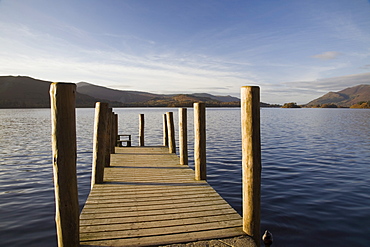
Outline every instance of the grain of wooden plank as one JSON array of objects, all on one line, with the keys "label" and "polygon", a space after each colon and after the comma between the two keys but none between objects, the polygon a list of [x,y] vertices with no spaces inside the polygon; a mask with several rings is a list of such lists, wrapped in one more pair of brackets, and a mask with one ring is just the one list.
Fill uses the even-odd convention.
[{"label": "grain of wooden plank", "polygon": [[187,226],[192,225],[201,224],[205,222],[209,223],[222,222],[237,220],[241,220],[239,216],[233,215],[213,215],[211,216],[206,216],[193,218],[181,219],[183,218],[177,219],[172,219],[153,221],[140,222],[120,223],[105,225],[103,229],[101,225],[92,225],[84,227],[82,233],[98,233],[104,231],[104,232],[111,231],[122,231],[136,229],[150,229],[167,227],[180,226]]},{"label": "grain of wooden plank", "polygon": [[204,232],[198,232],[182,233],[170,235],[165,235],[160,237],[154,236],[136,238],[120,239],[97,240],[95,241],[82,241],[80,246],[128,246],[126,247],[135,246],[153,246],[160,245],[177,243],[181,243],[189,241],[197,241],[201,240],[210,239],[223,238],[233,236],[240,236],[240,227],[236,227],[234,228],[229,228],[227,232],[222,229],[215,230]]},{"label": "grain of wooden plank", "polygon": [[121,218],[122,220],[130,218],[134,220],[142,219],[143,217],[147,217],[148,221],[155,218],[158,220],[162,218],[164,219],[169,218],[187,217],[189,214],[193,217],[200,217],[206,215],[212,214],[216,215],[220,213],[225,214],[230,214],[231,212],[235,213],[235,211],[229,207],[222,205],[217,206],[209,207],[204,207],[204,210],[201,210],[201,208],[175,209],[163,211],[158,210],[146,211],[142,212],[139,214],[136,212],[128,212],[124,214],[120,213],[114,213],[102,215],[100,214],[85,214],[81,216],[81,224],[84,225],[86,221],[92,220],[95,222],[100,222],[104,223],[106,219],[107,220],[116,219]]},{"label": "grain of wooden plank", "polygon": [[175,186],[147,186],[141,185],[139,189],[136,185],[116,186],[112,186],[108,187],[108,183],[104,188],[100,188],[96,187],[90,194],[89,197],[100,196],[107,196],[107,197],[116,195],[120,196],[125,195],[130,196],[128,195],[141,194],[149,194],[149,195],[153,193],[153,191],[157,192],[161,192],[165,194],[170,194],[168,193],[177,194],[190,194],[200,192],[206,192],[217,193],[208,186],[181,186],[183,187]]},{"label": "grain of wooden plank", "polygon": [[[183,203],[195,202],[199,202],[199,198],[198,197],[192,198],[186,199],[188,198],[178,198],[180,199],[166,198],[165,196],[166,201],[162,200],[158,200],[157,197],[155,200],[137,201],[133,199],[131,201],[125,200],[111,200],[113,201],[105,200],[99,201],[97,200],[95,204],[90,201],[90,203],[84,207],[86,208],[84,209],[93,209],[104,208],[108,209],[118,207],[126,207],[138,205],[142,206],[149,205],[161,205],[166,204],[169,202],[171,202],[175,208],[175,205],[180,205]],[[218,199],[217,195],[212,197],[202,198],[202,202],[216,202],[214,201]]]},{"label": "grain of wooden plank", "polygon": [[80,241],[89,240],[96,240],[103,239],[136,237],[155,236],[168,235],[180,233],[185,232],[192,232],[214,230],[221,229],[225,229],[225,232],[228,228],[237,227],[242,225],[241,218],[237,220],[224,221],[216,222],[204,222],[200,224],[183,225],[163,227],[151,228],[150,229],[144,228],[137,228],[126,230],[105,231],[95,232],[91,232],[87,233],[82,231],[80,235]]},{"label": "grain of wooden plank", "polygon": [[[199,205],[196,207],[188,208],[190,207],[174,208],[169,208],[165,210],[168,214],[173,213],[194,212],[206,210],[217,210],[227,208],[232,208],[228,205],[222,204],[211,204],[209,205]],[[146,210],[148,211],[141,210],[140,214],[144,214],[151,215],[159,214],[164,211],[163,209],[157,209],[153,210]],[[85,210],[84,209],[81,215],[80,214],[80,219],[86,218],[89,209],[87,209],[85,214]],[[132,214],[136,215],[139,213],[131,211],[130,211],[126,211],[125,215],[132,215]],[[98,217],[105,217],[104,215],[100,215],[95,213],[93,209],[90,213],[95,214],[95,216]],[[125,210],[124,208],[120,209],[121,208],[117,208],[117,210]],[[116,212],[109,211],[111,212],[115,214]]]},{"label": "grain of wooden plank", "polygon": [[183,219],[203,217],[211,216],[226,215],[224,216],[231,215],[235,215],[235,210],[228,208],[226,209],[213,210],[209,211],[193,212],[178,213],[159,215],[153,215],[137,216],[137,215],[129,217],[107,218],[102,219],[96,218],[81,220],[81,225],[89,226],[92,225],[98,225],[117,224],[121,223],[140,222],[153,222],[163,220],[168,220]]},{"label": "grain of wooden plank", "polygon": [[172,200],[185,198],[187,199],[196,198],[207,199],[205,198],[215,197],[219,198],[219,194],[206,191],[208,192],[201,193],[203,192],[184,192],[180,194],[176,192],[177,193],[158,193],[152,192],[156,194],[141,194],[127,195],[123,194],[119,195],[113,195],[109,197],[103,194],[101,195],[94,196],[89,198],[89,203],[93,203],[94,201],[101,202],[105,200],[113,201],[116,200],[123,201],[121,202],[128,201],[134,201],[138,202],[143,201],[147,201],[158,200],[163,201],[168,199],[168,200],[172,199]]},{"label": "grain of wooden plank", "polygon": [[[103,218],[106,217],[115,217],[125,215],[130,215],[133,213],[137,215],[142,215],[149,214],[147,215],[159,214],[163,214],[175,212],[201,211],[203,210],[217,210],[218,208],[223,206],[223,204],[215,204],[211,202],[202,203],[196,204],[197,203],[183,205],[176,207],[161,207],[151,206],[145,207],[137,206],[113,208],[107,212],[102,213],[95,209],[90,210],[86,210],[82,216],[81,214],[81,219],[89,217]],[[89,216],[88,214],[92,215],[94,216]]]},{"label": "grain of wooden plank", "polygon": [[134,246],[159,245],[224,237],[243,235],[241,217],[205,181],[194,181],[194,171],[188,167],[179,164],[179,158],[174,154],[168,154],[168,147],[117,147],[111,158],[111,166],[106,168],[104,176],[105,180],[104,184],[98,184],[92,189],[80,216],[80,242],[82,246]]}]

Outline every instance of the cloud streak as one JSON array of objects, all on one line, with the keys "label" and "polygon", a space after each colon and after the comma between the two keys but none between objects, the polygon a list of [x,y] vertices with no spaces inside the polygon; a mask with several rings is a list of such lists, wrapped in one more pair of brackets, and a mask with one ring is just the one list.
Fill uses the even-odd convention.
[{"label": "cloud streak", "polygon": [[267,85],[261,88],[264,91],[263,98],[266,102],[275,103],[288,103],[286,102],[282,102],[281,98],[289,99],[289,102],[296,102],[300,104],[305,104],[312,100],[321,96],[331,91],[336,92],[344,89],[350,87],[356,86],[362,84],[370,84],[370,73],[362,73],[328,78],[324,78],[310,81],[301,81],[283,82],[279,84]]},{"label": "cloud streak", "polygon": [[[367,25],[370,21],[365,13],[366,8],[359,3],[356,8],[365,9],[360,14],[362,22],[337,13],[327,11],[332,4],[308,3],[303,5],[314,12],[302,11],[302,4],[288,5],[288,10],[275,3],[270,5],[266,13],[266,6],[254,8],[253,3],[245,16],[246,5],[238,3],[236,8],[220,8],[209,14],[217,21],[212,23],[202,15],[198,16],[202,22],[197,22],[185,15],[183,20],[173,12],[160,13],[161,7],[155,10],[138,2],[132,2],[132,8],[123,16],[124,9],[115,12],[117,5],[98,5],[105,9],[99,16],[92,10],[98,6],[92,5],[82,13],[78,11],[74,2],[57,11],[52,3],[45,12],[45,4],[29,3],[7,1],[8,10],[1,9],[0,22],[0,61],[2,74],[26,75],[45,80],[78,82],[83,81],[119,89],[125,89],[163,93],[203,92],[239,96],[240,87],[246,85],[260,85],[263,101],[273,103],[284,103],[289,100],[305,103],[330,90],[339,90],[362,81],[361,74],[367,67],[370,51]],[[341,22],[352,21],[347,25],[338,25],[330,20],[338,17]],[[195,5],[188,9],[192,15],[195,8],[199,13],[199,5]],[[306,17],[312,13],[318,16],[318,8],[320,17],[316,19]],[[13,11],[24,9],[15,16],[11,12],[13,4]],[[225,14],[226,9],[228,20],[218,18]],[[327,7],[322,10],[317,7],[321,5]],[[356,39],[346,37],[356,35]],[[167,6],[176,5],[176,1]],[[139,15],[144,11],[148,15]],[[65,18],[64,14],[68,14],[69,18]],[[206,5],[202,5],[206,11]]]},{"label": "cloud streak", "polygon": [[320,54],[314,55],[311,57],[323,60],[330,60],[338,58],[341,54],[340,52],[332,51],[328,51]]}]

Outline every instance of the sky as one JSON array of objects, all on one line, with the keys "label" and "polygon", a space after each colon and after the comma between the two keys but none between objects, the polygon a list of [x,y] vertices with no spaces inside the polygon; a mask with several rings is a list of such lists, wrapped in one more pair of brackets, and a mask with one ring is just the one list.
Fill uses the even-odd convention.
[{"label": "sky", "polygon": [[56,82],[85,82],[121,90],[131,90],[170,94],[175,93],[207,93],[240,97],[240,87],[253,85],[261,87],[261,102],[282,104],[288,102],[306,103],[331,91],[337,91],[361,84],[370,84],[370,0],[190,0],[0,0],[0,75],[21,75]]}]

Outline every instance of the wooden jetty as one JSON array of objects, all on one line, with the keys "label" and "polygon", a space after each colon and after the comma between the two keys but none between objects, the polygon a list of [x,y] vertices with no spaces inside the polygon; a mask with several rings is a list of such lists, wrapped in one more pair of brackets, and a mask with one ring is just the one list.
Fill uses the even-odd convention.
[{"label": "wooden jetty", "polygon": [[242,113],[243,175],[243,218],[206,182],[206,161],[205,104],[201,103],[194,103],[194,156],[195,172],[188,167],[186,125],[186,109],[180,109],[179,130],[180,157],[176,156],[175,135],[172,111],[164,115],[164,146],[149,147],[144,145],[144,115],[140,115],[139,147],[131,147],[131,135],[126,147],[122,147],[122,141],[118,132],[117,116],[106,103],[96,102],[95,114],[91,191],[82,211],[79,215],[76,169],[75,85],[66,83],[52,83],[50,90],[52,113],[52,129],[53,163],[56,207],[56,219],[58,246],[157,246],[242,236],[249,240],[239,245],[228,246],[260,246],[260,187],[261,165],[259,122],[259,87],[243,87],[241,106]]},{"label": "wooden jetty", "polygon": [[178,155],[169,152],[167,147],[121,147],[116,149],[116,153],[111,156],[111,165],[104,170],[104,184],[96,184],[92,189],[80,216],[80,239],[81,245],[106,246],[147,246],[189,242],[207,239],[214,239],[244,235],[241,216],[211,188],[205,180],[195,181],[194,176],[194,171],[187,166],[181,165]]}]

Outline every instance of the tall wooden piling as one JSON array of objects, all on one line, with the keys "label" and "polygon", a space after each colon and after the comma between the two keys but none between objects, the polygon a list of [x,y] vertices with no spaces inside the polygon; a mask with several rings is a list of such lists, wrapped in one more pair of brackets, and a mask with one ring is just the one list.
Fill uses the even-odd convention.
[{"label": "tall wooden piling", "polygon": [[252,237],[256,242],[258,247],[260,245],[260,217],[261,171],[261,153],[260,130],[260,89],[256,86],[251,87],[249,86],[241,87],[241,120],[242,142],[242,159],[243,193],[243,231]]},{"label": "tall wooden piling", "polygon": [[76,163],[76,128],[75,107],[76,85],[69,83],[52,83],[50,87],[51,109],[52,132],[53,167],[55,192],[56,212],[56,224],[58,244],[59,247],[66,246],[79,246],[79,210],[77,184]]},{"label": "tall wooden piling", "polygon": [[164,146],[168,146],[168,132],[167,119],[167,115],[165,114],[163,114],[163,144]]},{"label": "tall wooden piling", "polygon": [[168,135],[168,141],[169,153],[176,153],[176,149],[175,134],[174,123],[173,116],[173,112],[168,112],[166,113],[167,117],[167,121]]},{"label": "tall wooden piling", "polygon": [[118,132],[118,114],[114,114],[114,146],[117,146]]},{"label": "tall wooden piling", "polygon": [[139,114],[139,146],[144,146],[144,123],[145,125],[144,118],[144,114]]},{"label": "tall wooden piling", "polygon": [[108,108],[108,110],[106,116],[107,125],[106,132],[106,144],[105,161],[105,167],[109,167],[110,165],[110,157],[112,148],[111,145],[112,141],[111,143],[112,119],[111,115],[112,113],[112,108]]},{"label": "tall wooden piling", "polygon": [[111,126],[110,139],[111,145],[110,143],[111,147],[111,154],[114,154],[115,152],[115,146],[117,141],[116,128],[116,121],[114,112],[112,112],[111,115]]},{"label": "tall wooden piling", "polygon": [[187,136],[187,109],[185,108],[179,108],[179,144],[180,160],[180,164],[183,165],[188,165],[188,155]]},{"label": "tall wooden piling", "polygon": [[206,122],[205,103],[194,103],[194,151],[195,173],[195,180],[206,180]]},{"label": "tall wooden piling", "polygon": [[104,169],[106,156],[107,131],[106,131],[108,123],[107,113],[108,111],[108,103],[97,102],[95,108],[94,134],[93,143],[93,162],[92,167],[91,188],[96,184],[104,183],[103,182]]}]

